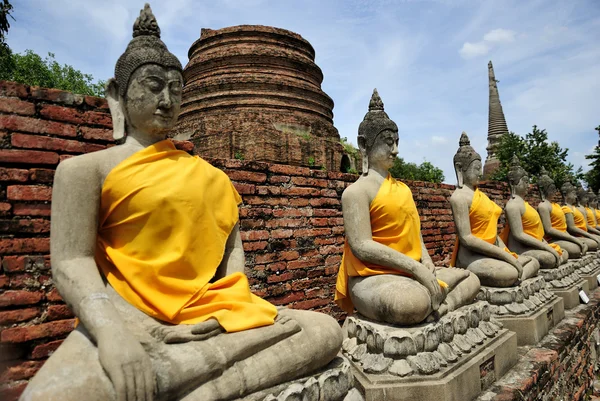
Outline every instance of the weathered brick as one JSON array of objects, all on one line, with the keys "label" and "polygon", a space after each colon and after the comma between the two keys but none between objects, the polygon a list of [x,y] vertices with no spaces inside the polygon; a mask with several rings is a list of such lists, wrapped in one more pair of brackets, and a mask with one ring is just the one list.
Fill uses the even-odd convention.
[{"label": "weathered brick", "polygon": [[36,291],[34,292],[30,291],[18,290],[8,290],[1,294],[0,295],[0,307],[14,306],[19,305],[30,305],[35,304],[41,301],[44,297],[44,293],[40,291]]},{"label": "weathered brick", "polygon": [[83,96],[66,91],[58,89],[52,88],[44,88],[35,86],[31,86],[31,96],[36,99],[57,103],[65,105],[81,105],[83,102]]},{"label": "weathered brick", "polygon": [[100,125],[104,126],[108,128],[112,128],[112,120],[110,114],[106,112],[89,111],[84,114],[83,119],[86,124],[95,125]]},{"label": "weathered brick", "polygon": [[14,238],[10,239],[0,239],[0,254],[15,254],[38,253],[45,253],[49,252],[49,238]]},{"label": "weathered brick", "polygon": [[8,233],[12,234],[23,233],[33,233],[37,234],[42,233],[49,233],[50,229],[50,221],[42,219],[24,219],[18,220],[12,219],[8,220],[4,219],[0,219],[0,232]]},{"label": "weathered brick", "polygon": [[326,179],[322,179],[302,177],[293,177],[292,176],[291,181],[294,185],[300,186],[315,187],[327,188],[328,184],[328,182]]},{"label": "weathered brick", "polygon": [[113,131],[110,129],[99,128],[85,127],[79,127],[83,138],[89,140],[100,140],[112,142],[114,141],[113,135]]},{"label": "weathered brick", "polygon": [[49,305],[47,311],[47,320],[51,321],[56,320],[65,319],[73,317],[73,313],[67,305],[61,304],[63,305]]},{"label": "weathered brick", "polygon": [[0,383],[5,383],[10,381],[25,380],[30,378],[34,376],[37,371],[41,368],[43,362],[39,361],[25,361],[23,362],[19,362],[8,367],[5,371],[0,374]]},{"label": "weathered brick", "polygon": [[8,286],[9,284],[9,280],[8,276],[4,275],[0,275],[0,288],[4,288]]},{"label": "weathered brick", "polygon": [[13,213],[18,216],[50,216],[51,212],[51,204],[15,204],[13,209]]},{"label": "weathered brick", "polygon": [[32,201],[51,201],[52,189],[51,187],[36,185],[13,185],[7,187],[7,196],[9,200]]},{"label": "weathered brick", "polygon": [[4,81],[0,80],[0,96],[7,97],[11,97],[16,96],[22,98],[26,98],[29,94],[29,86],[15,82],[9,81]]},{"label": "weathered brick", "polygon": [[41,315],[39,308],[28,308],[24,309],[20,309],[5,311],[0,311],[0,325],[6,325],[26,321],[32,319]]},{"label": "weathered brick", "polygon": [[84,99],[85,104],[94,108],[107,109],[109,108],[108,103],[106,99],[104,98],[92,96],[85,96]]},{"label": "weathered brick", "polygon": [[55,170],[38,168],[28,170],[29,175],[29,179],[34,182],[48,183],[52,183],[54,178]]},{"label": "weathered brick", "polygon": [[252,241],[265,240],[269,238],[269,232],[265,230],[253,230],[249,231],[246,231],[241,233],[242,242],[243,241]]},{"label": "weathered brick", "polygon": [[232,181],[252,182],[257,183],[262,183],[266,182],[267,176],[265,173],[261,173],[245,171],[233,170],[226,171],[226,173]]},{"label": "weathered brick", "polygon": [[38,345],[32,350],[31,355],[31,359],[43,359],[48,357],[62,344],[64,340],[55,340],[49,342]]},{"label": "weathered brick", "polygon": [[297,302],[291,305],[292,308],[297,309],[309,310],[319,306],[327,305],[330,301],[329,299],[319,298],[315,298],[313,299],[309,299]]},{"label": "weathered brick", "polygon": [[247,242],[243,243],[243,245],[244,251],[248,252],[262,250],[266,249],[269,244],[267,241],[257,241],[253,242]]},{"label": "weathered brick", "polygon": [[59,122],[43,120],[34,118],[12,115],[0,115],[0,129],[12,131],[26,132],[34,134],[49,134],[68,137],[76,137],[76,126]]},{"label": "weathered brick", "polygon": [[0,384],[0,399],[7,401],[17,401],[25,389],[28,383],[27,381],[14,381],[16,382],[11,382],[3,384]]},{"label": "weathered brick", "polygon": [[269,171],[276,174],[286,175],[299,176],[310,176],[311,171],[309,168],[305,167],[292,166],[288,165],[273,164],[269,166]]},{"label": "weathered brick", "polygon": [[254,184],[250,184],[244,183],[233,182],[233,184],[237,192],[242,195],[253,194],[256,192],[256,188]]},{"label": "weathered brick", "polygon": [[33,103],[25,101],[15,98],[2,98],[0,101],[0,112],[15,114],[26,115],[35,115],[35,106]]},{"label": "weathered brick", "polygon": [[9,214],[12,208],[12,205],[9,203],[4,202],[0,202],[0,216],[4,216]]},{"label": "weathered brick", "polygon": [[10,343],[19,343],[43,338],[63,336],[71,332],[75,326],[75,319],[69,319],[67,320],[62,320],[30,326],[5,329],[0,333],[0,341]]},{"label": "weathered brick", "polygon": [[4,168],[0,166],[0,181],[5,181],[26,182],[29,177],[29,171],[24,169]]},{"label": "weathered brick", "polygon": [[36,164],[47,164],[54,165],[59,162],[59,157],[57,153],[51,152],[28,150],[8,150],[0,149],[0,163]]},{"label": "weathered brick", "polygon": [[58,291],[56,288],[51,289],[46,295],[47,300],[53,302],[62,302],[63,300]]},{"label": "weathered brick", "polygon": [[64,152],[77,153],[84,153],[85,151],[84,143],[78,141],[44,136],[37,136],[25,134],[15,134],[17,133],[11,135],[11,145],[16,148],[37,149],[51,150]]}]

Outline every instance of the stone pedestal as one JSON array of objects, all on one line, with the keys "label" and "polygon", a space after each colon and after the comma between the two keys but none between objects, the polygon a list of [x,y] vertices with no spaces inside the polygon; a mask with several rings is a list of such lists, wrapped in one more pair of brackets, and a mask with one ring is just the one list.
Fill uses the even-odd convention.
[{"label": "stone pedestal", "polygon": [[579,297],[579,291],[584,290],[587,294],[589,290],[588,280],[583,280],[576,269],[580,266],[581,260],[573,260],[555,269],[540,269],[539,274],[545,278],[546,282],[546,288],[556,295],[563,299],[565,309],[572,309],[580,304]]},{"label": "stone pedestal", "polygon": [[244,401],[293,401],[302,400],[335,401],[364,401],[364,399],[358,390],[354,388],[354,378],[352,374],[349,361],[342,357],[337,357],[324,369],[312,375],[257,392],[243,398]]},{"label": "stone pedestal", "polygon": [[367,401],[413,401],[428,400],[459,401],[472,399],[504,374],[517,360],[516,350],[517,344],[516,335],[503,327],[501,323],[491,318],[490,307],[487,302],[479,301],[447,314],[437,322],[402,328],[375,322],[358,315],[347,318],[344,328],[347,336],[343,345],[343,354],[349,359],[355,378],[355,384],[363,393]]},{"label": "stone pedestal", "polygon": [[587,281],[590,292],[594,290],[598,287],[598,275],[600,275],[600,261],[597,253],[593,253],[587,255],[583,257],[578,260],[573,261],[575,266],[575,270],[581,277],[583,279]]},{"label": "stone pedestal", "polygon": [[540,341],[564,316],[564,304],[562,299],[546,289],[546,282],[543,277],[540,276],[523,281],[519,286],[503,288],[489,287],[482,286],[477,298],[489,302],[492,315],[508,329],[516,333],[519,345],[531,345]]}]

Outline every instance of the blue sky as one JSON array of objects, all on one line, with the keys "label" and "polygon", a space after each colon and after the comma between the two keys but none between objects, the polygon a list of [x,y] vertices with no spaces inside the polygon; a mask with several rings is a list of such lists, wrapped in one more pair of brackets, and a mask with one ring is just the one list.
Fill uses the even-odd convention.
[{"label": "blue sky", "polygon": [[[366,111],[372,88],[377,88],[384,102],[387,113],[398,124],[400,132],[400,157],[418,163],[427,160],[444,170],[446,182],[455,183],[452,161],[462,131],[467,131],[474,147],[485,157],[488,104],[487,62],[493,60],[501,100],[509,129],[524,136],[534,124],[547,130],[550,138],[569,148],[570,161],[589,169],[583,155],[591,153],[599,138],[593,128],[600,125],[600,2],[596,0],[434,0],[372,1],[348,0],[179,0],[155,1],[151,4],[162,31],[162,38],[169,48],[186,65],[189,46],[200,37],[200,28],[218,28],[243,24],[271,25],[300,33],[316,49],[316,61],[324,73],[323,89],[334,101],[334,123],[341,135],[356,144],[357,128]],[[115,62],[131,38],[131,27],[144,1],[122,0],[13,0],[14,10],[7,42],[16,53],[29,48],[40,54],[53,52],[59,62],[70,64],[100,80],[111,78]]]}]

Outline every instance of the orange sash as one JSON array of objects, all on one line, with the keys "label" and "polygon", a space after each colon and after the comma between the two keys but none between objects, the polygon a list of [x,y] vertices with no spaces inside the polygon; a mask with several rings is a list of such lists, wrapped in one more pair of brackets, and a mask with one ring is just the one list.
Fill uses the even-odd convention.
[{"label": "orange sash", "polygon": [[231,332],[272,324],[277,313],[274,306],[251,293],[246,276],[241,273],[232,274],[212,283],[210,282],[222,260],[227,240],[238,219],[238,205],[241,199],[226,174],[200,158],[175,149],[171,141],[164,140],[137,152],[116,166],[107,176],[102,189],[99,219],[99,226],[95,260],[110,284],[125,300],[150,316],[174,324],[195,324],[215,317],[224,329]]},{"label": "orange sash", "polygon": [[[522,224],[524,233],[531,236],[539,241],[543,241],[544,233],[543,225],[540,217],[538,213],[528,202],[524,201],[525,207],[525,211],[521,217]],[[507,222],[501,234],[501,238],[507,243],[510,232],[510,227],[507,220]],[[548,243],[549,246],[556,250],[559,255],[562,255],[562,250],[558,244]]]}]

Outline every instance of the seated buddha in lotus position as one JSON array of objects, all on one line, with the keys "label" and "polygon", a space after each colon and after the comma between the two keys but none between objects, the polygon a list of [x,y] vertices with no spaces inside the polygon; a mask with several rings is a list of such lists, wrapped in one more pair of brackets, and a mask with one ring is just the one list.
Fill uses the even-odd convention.
[{"label": "seated buddha in lotus position", "polygon": [[538,261],[531,256],[519,255],[509,250],[498,235],[498,220],[503,210],[485,195],[477,186],[482,173],[481,157],[470,145],[469,137],[463,131],[459,143],[459,148],[454,158],[454,165],[458,183],[457,188],[450,198],[450,202],[457,233],[457,239],[451,262],[453,266],[466,269],[476,274],[483,285],[494,287],[507,287],[517,285],[520,281],[536,276],[540,266]]},{"label": "seated buddha in lotus position", "polygon": [[577,192],[578,194],[577,198],[578,200],[577,208],[582,212],[584,216],[586,221],[586,225],[589,233],[594,235],[598,238],[600,238],[600,232],[597,227],[595,215],[594,211],[590,207],[590,199],[593,198],[595,199],[595,195],[592,190],[590,194],[591,188],[586,190],[580,185]]},{"label": "seated buddha in lotus position", "polygon": [[474,300],[479,289],[479,281],[475,275],[461,269],[439,268],[434,265],[422,239],[418,212],[410,189],[403,183],[393,178],[388,171],[393,165],[398,152],[398,127],[385,113],[383,103],[375,89],[370,101],[369,109],[358,129],[358,143],[363,159],[363,172],[359,179],[345,190],[342,196],[342,206],[346,239],[343,256],[337,279],[335,300],[342,309],[349,313],[355,309],[363,316],[378,321],[402,326],[416,324],[442,315]]},{"label": "seated buddha in lotus position", "polygon": [[77,327],[47,361],[22,394],[22,400],[68,401],[73,400],[230,400],[301,377],[323,367],[335,357],[341,346],[342,332],[334,318],[315,312],[279,309],[251,293],[244,271],[244,256],[238,221],[240,197],[226,175],[201,159],[176,149],[166,135],[178,118],[183,83],[181,64],[160,39],[160,30],[147,4],[134,25],[134,37],[116,64],[115,77],[107,82],[107,97],[117,138],[126,134],[124,144],[66,160],[59,165],[54,182],[51,227],[51,254],[54,283],[79,320]]},{"label": "seated buddha in lotus position", "polygon": [[589,251],[596,252],[600,244],[600,237],[588,232],[588,228],[586,219],[584,215],[578,207],[574,206],[577,200],[577,194],[576,189],[570,182],[566,182],[561,187],[561,192],[563,196],[564,202],[562,209],[566,219],[567,227],[567,231],[572,235],[577,237],[581,241],[586,243]]},{"label": "seated buddha in lotus position", "polygon": [[508,174],[508,180],[511,192],[511,198],[506,205],[505,210],[507,222],[501,234],[501,238],[505,242],[509,249],[520,255],[530,256],[534,258],[540,263],[540,268],[549,269],[557,267],[568,260],[568,252],[561,249],[558,244],[546,242],[544,238],[544,228],[538,213],[524,198],[527,194],[529,187],[529,178],[526,172],[521,166],[516,154],[511,162]]},{"label": "seated buddha in lotus position", "polygon": [[589,196],[588,200],[589,206],[593,212],[594,220],[596,224],[596,228],[600,230],[600,211],[598,208],[598,196],[593,192],[592,188],[589,188],[588,191]]},{"label": "seated buddha in lotus position", "polygon": [[549,243],[558,245],[562,250],[567,251],[569,258],[573,259],[577,259],[586,254],[588,248],[587,244],[579,238],[572,235],[567,231],[567,221],[566,216],[561,206],[557,203],[550,201],[558,191],[554,183],[546,170],[542,167],[537,183],[540,195],[542,201],[538,204],[537,208],[544,230],[545,238]]}]

